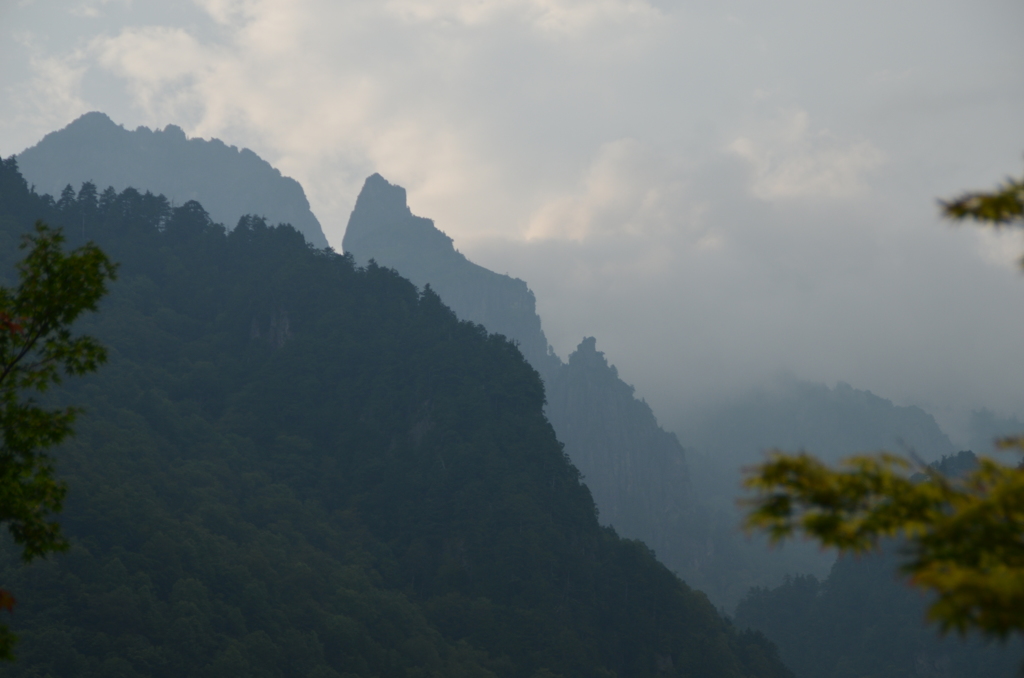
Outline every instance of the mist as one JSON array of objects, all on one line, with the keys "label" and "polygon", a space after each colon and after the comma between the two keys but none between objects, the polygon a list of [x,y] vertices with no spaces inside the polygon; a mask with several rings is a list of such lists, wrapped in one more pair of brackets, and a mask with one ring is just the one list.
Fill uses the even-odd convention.
[{"label": "mist", "polygon": [[590,334],[666,425],[781,374],[830,383],[842,380],[902,404],[917,404],[936,416],[955,442],[965,440],[968,413],[984,406],[1004,416],[1024,415],[1023,370],[1016,350],[1024,330],[1024,282],[1015,265],[1024,241],[940,221],[936,200],[1020,173],[1024,148],[1024,46],[1018,41],[1024,10],[1018,2],[864,3],[842,8],[796,1],[782,3],[526,0],[494,2],[238,2],[211,0],[189,4],[99,1],[59,4],[38,1],[1,6],[0,155],[16,154],[87,110],[102,110],[127,127],[179,125],[188,133],[250,148],[302,184],[330,242],[338,249],[360,182],[375,170],[408,189],[412,211],[432,218],[473,261],[529,282],[553,348],[563,357]]}]

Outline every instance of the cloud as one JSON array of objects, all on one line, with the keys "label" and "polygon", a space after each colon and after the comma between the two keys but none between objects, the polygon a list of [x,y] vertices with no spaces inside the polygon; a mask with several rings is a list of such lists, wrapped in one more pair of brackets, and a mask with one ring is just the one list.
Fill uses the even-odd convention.
[{"label": "cloud", "polygon": [[525,235],[527,240],[558,238],[578,241],[611,233],[636,234],[667,228],[669,222],[681,218],[677,210],[680,187],[670,168],[668,159],[659,156],[649,147],[634,139],[621,139],[603,144],[586,171],[576,192],[547,200],[531,217]]},{"label": "cloud", "polygon": [[552,36],[578,37],[591,31],[612,25],[635,24],[645,25],[657,20],[662,15],[659,10],[643,0],[389,0],[384,4],[389,13],[410,23],[455,24],[466,27],[476,27],[501,21],[516,21],[543,35]]},{"label": "cloud", "polygon": [[127,82],[138,106],[151,115],[159,111],[165,114],[204,103],[200,98],[201,89],[189,86],[209,75],[217,61],[216,50],[202,44],[184,28],[146,27],[124,30],[118,36],[97,38],[91,46],[99,64]]},{"label": "cloud", "polygon": [[679,3],[665,0],[197,0],[193,4],[139,0],[87,5],[103,11],[88,20],[33,4],[13,12],[0,36],[33,35],[30,51],[0,39],[0,61],[17,65],[0,72],[0,142],[13,153],[86,110],[102,109],[127,126],[177,124],[191,134],[251,148],[303,184],[329,239],[337,246],[362,180],[375,170],[407,188],[413,212],[433,218],[472,259],[530,281],[554,344],[563,354],[590,333],[653,405],[735,389],[782,368],[806,378],[846,381],[894,398],[995,405],[1013,401],[1023,376],[1011,338],[1024,334],[1013,305],[1023,291],[1012,261],[1017,245],[963,228],[946,228],[936,218],[935,199],[1018,172],[1024,93],[1005,84],[1024,80],[1024,46],[1013,31],[1024,19],[1021,3],[942,0],[928,15],[882,0],[844,6],[788,0],[778,3]]},{"label": "cloud", "polygon": [[809,115],[805,110],[796,109],[784,113],[765,127],[757,137],[740,136],[730,143],[728,149],[750,163],[753,173],[752,190],[755,196],[766,200],[813,197],[837,199],[862,195],[868,189],[863,176],[883,162],[884,154],[868,141],[842,142],[826,130],[811,133]]},{"label": "cloud", "polygon": [[[81,81],[87,69],[82,51],[74,50],[68,53],[48,54],[35,34],[25,31],[11,36],[11,44],[18,52],[18,59],[26,68],[27,77],[20,82],[7,84],[2,89],[4,96],[0,98],[0,129],[7,128],[27,127],[36,139],[89,110],[88,105],[81,96]],[[12,58],[9,63],[13,67],[17,62]],[[0,150],[13,151],[9,148]]]},{"label": "cloud", "polygon": [[[107,5],[118,0],[84,0],[71,8],[70,13],[74,16],[93,19],[101,17]],[[132,0],[120,0],[120,4],[127,6],[131,5]]]}]

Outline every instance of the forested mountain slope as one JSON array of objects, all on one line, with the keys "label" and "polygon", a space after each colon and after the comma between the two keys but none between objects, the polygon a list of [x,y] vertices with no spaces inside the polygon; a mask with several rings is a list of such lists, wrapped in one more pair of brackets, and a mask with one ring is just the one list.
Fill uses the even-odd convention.
[{"label": "forested mountain slope", "polygon": [[703,531],[695,529],[695,508],[690,500],[689,471],[677,438],[661,428],[647,403],[636,398],[633,388],[620,379],[616,369],[596,347],[596,338],[584,339],[568,359],[546,382],[547,414],[572,461],[581,470],[598,506],[600,520],[615,527],[619,533],[642,540],[655,550],[660,560],[679,572],[686,571],[695,554],[697,538]]},{"label": "forested mountain slope", "polygon": [[82,325],[109,345],[112,360],[95,375],[70,383],[53,398],[87,406],[74,440],[56,452],[58,473],[71,488],[62,521],[73,545],[70,552],[25,568],[3,550],[0,579],[20,600],[11,624],[22,635],[18,663],[3,670],[10,676],[510,676],[789,676],[761,635],[736,632],[707,602],[663,567],[641,543],[626,541],[598,525],[591,497],[543,414],[543,384],[513,344],[457,317],[438,300],[388,269],[356,267],[349,257],[309,247],[295,230],[247,218],[228,234],[194,201],[172,209],[160,195],[83,189],[56,202],[30,193],[12,158],[0,165],[0,269],[9,282],[18,238],[39,217],[68,229],[71,246],[84,230],[122,266],[99,314]]},{"label": "forested mountain slope", "polygon": [[272,223],[289,223],[317,247],[326,247],[328,243],[300,184],[293,179],[285,176],[250,150],[228,146],[216,139],[187,138],[181,128],[171,124],[162,130],[143,127],[130,131],[115,123],[103,113],[93,112],[82,115],[64,128],[46,135],[39,143],[19,154],[18,162],[23,175],[39,192],[57,195],[68,185],[76,187],[87,181],[101,187],[112,186],[118,191],[129,187],[165,195],[173,204],[181,205],[190,200],[200,201],[213,220],[232,228],[244,214],[260,215]]},{"label": "forested mountain slope", "polygon": [[647,404],[635,398],[633,388],[621,380],[616,370],[596,348],[595,338],[584,339],[566,364],[551,351],[537,315],[535,298],[524,281],[493,272],[472,262],[454,248],[453,242],[428,219],[411,214],[404,189],[375,174],[366,180],[346,230],[343,248],[361,264],[371,260],[396,270],[421,287],[429,284],[459,317],[484,325],[489,331],[503,334],[517,343],[525,358],[542,374],[547,394],[547,415],[572,462],[581,470],[598,506],[600,521],[630,538],[643,539],[672,569],[685,572],[694,552],[689,480],[685,454],[675,436],[662,430]]}]

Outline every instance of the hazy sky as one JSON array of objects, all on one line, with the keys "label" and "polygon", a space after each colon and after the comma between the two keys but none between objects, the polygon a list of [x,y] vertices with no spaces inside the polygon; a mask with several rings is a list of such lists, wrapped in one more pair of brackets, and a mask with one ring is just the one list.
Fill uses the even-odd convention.
[{"label": "hazy sky", "polygon": [[433,219],[472,260],[529,281],[550,339],[563,358],[585,334],[591,336],[665,420],[678,402],[693,407],[782,371],[828,383],[840,379],[902,403],[922,404],[952,428],[966,409],[985,405],[1005,413],[1024,413],[1024,277],[1013,267],[1024,241],[942,224],[934,199],[1024,172],[1024,4],[1018,0],[811,1],[541,0],[148,0],[0,0],[0,155],[15,154],[88,110],[101,110],[126,127],[180,125],[187,133],[250,148],[302,183],[330,241],[339,248],[347,217],[363,179],[374,170],[407,188],[413,212]]}]

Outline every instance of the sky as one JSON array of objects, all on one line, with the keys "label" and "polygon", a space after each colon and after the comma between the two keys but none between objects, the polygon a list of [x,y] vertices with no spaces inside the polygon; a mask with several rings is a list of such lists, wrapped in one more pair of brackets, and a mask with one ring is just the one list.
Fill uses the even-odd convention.
[{"label": "sky", "polygon": [[350,210],[365,177],[374,172],[407,188],[412,212],[432,218],[473,261],[530,283],[550,342],[563,358],[589,335],[669,427],[682,411],[696,411],[781,374],[833,384],[838,380],[932,412],[955,440],[973,407],[1024,417],[1024,279],[1015,262],[1024,251],[1022,236],[948,224],[940,218],[937,200],[1024,173],[1024,4],[1017,0],[894,0],[833,3],[805,0],[181,0],[0,0],[0,156],[16,154],[85,112],[98,109],[126,127],[179,125],[188,134],[250,148],[302,184],[330,242],[339,250]]}]

